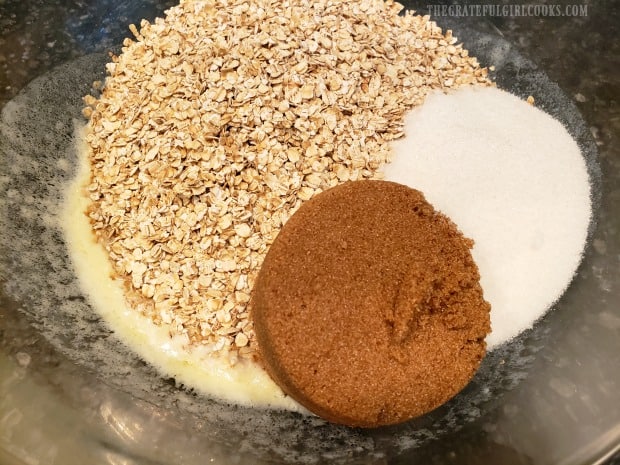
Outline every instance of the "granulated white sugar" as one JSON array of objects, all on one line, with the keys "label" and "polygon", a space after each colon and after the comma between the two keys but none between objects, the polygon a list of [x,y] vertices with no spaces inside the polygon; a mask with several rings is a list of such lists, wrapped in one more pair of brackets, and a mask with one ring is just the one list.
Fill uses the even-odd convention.
[{"label": "granulated white sugar", "polygon": [[428,201],[452,219],[466,235],[474,240],[473,256],[479,267],[485,297],[491,304],[492,333],[486,339],[490,349],[512,338],[528,328],[558,300],[569,285],[580,262],[585,244],[591,213],[590,188],[585,162],[576,143],[563,126],[549,115],[506,92],[495,88],[463,88],[448,95],[434,94],[428,97],[424,104],[410,113],[405,122],[405,138],[393,144],[394,153],[393,162],[385,166],[385,178],[423,191]]}]

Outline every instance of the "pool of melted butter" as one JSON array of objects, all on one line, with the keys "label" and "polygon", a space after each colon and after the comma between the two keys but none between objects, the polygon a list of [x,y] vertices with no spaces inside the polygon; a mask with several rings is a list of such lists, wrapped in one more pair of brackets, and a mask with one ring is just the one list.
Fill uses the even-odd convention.
[{"label": "pool of melted butter", "polygon": [[104,247],[97,242],[88,218],[85,213],[90,201],[85,188],[89,180],[90,170],[85,141],[85,127],[76,128],[75,141],[75,150],[79,160],[79,167],[76,175],[67,188],[60,217],[70,256],[82,289],[90,303],[103,318],[121,341],[160,371],[162,375],[172,377],[178,382],[224,401],[247,406],[286,409],[297,411],[305,411],[302,407],[283,393],[258,363],[247,360],[241,360],[231,367],[226,357],[216,355],[199,346],[190,346],[183,337],[171,336],[166,325],[157,325],[149,318],[132,309],[125,299],[123,281],[113,278],[113,270]]}]

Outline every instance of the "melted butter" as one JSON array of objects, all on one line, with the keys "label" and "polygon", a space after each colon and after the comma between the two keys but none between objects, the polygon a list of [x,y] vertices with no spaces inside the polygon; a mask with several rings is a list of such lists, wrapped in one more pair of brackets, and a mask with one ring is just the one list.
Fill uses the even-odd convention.
[{"label": "melted butter", "polygon": [[113,279],[112,267],[104,249],[96,240],[88,218],[84,213],[89,203],[85,187],[89,180],[90,170],[84,138],[84,128],[76,131],[76,149],[80,163],[78,172],[66,191],[61,219],[69,252],[82,289],[91,304],[102,317],[120,340],[154,367],[164,376],[168,376],[202,393],[224,401],[252,407],[275,408],[303,411],[302,407],[283,393],[259,365],[251,361],[241,360],[232,368],[227,360],[208,351],[201,347],[189,346],[183,338],[170,336],[167,326],[154,324],[149,318],[130,308],[125,298],[122,280]]}]

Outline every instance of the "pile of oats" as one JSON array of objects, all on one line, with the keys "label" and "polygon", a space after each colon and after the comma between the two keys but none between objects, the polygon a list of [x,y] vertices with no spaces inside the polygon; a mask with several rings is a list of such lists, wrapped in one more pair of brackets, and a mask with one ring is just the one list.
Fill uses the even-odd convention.
[{"label": "pile of oats", "polygon": [[325,189],[345,181],[379,177],[378,169],[390,159],[389,141],[401,137],[404,113],[422,102],[429,91],[469,84],[488,84],[487,71],[458,44],[449,30],[445,34],[427,17],[398,14],[402,6],[389,0],[209,0],[185,1],[169,10],[165,18],[130,27],[136,40],[125,39],[123,51],[107,65],[108,76],[100,97],[86,96],[85,115],[89,118],[87,141],[91,171],[89,216],[99,241],[105,245],[116,273],[127,280],[127,294],[132,306],[192,345],[202,345],[208,350],[227,356],[232,365],[241,358],[252,358],[256,348],[248,307],[251,289],[262,260],[281,227],[302,202]]}]

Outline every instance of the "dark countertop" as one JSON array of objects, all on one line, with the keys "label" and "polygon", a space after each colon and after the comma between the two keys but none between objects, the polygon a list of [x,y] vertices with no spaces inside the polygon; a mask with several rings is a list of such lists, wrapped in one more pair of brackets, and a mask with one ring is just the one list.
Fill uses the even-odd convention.
[{"label": "dark countertop", "polygon": [[[571,4],[586,6],[586,16],[515,16],[478,18],[484,27],[497,32],[516,47],[521,54],[535,63],[573,100],[590,129],[598,147],[603,181],[602,209],[617,214],[620,201],[620,60],[620,5],[617,1],[597,2],[590,0],[557,0],[561,12]],[[34,78],[63,63],[92,52],[113,49],[128,35],[127,24],[144,17],[150,20],[175,2],[139,0],[128,2],[108,0],[0,0],[0,109]],[[614,251],[620,243],[620,229],[608,228],[599,231],[593,245],[595,249],[604,250],[611,243]],[[408,5],[418,5],[417,11],[425,13],[429,10],[426,2],[404,2]],[[608,464],[620,465],[620,454],[617,454]],[[0,304],[0,320],[5,316]],[[440,24],[447,18],[437,17]],[[450,4],[444,1],[432,5]],[[3,336],[0,324],[0,343]],[[499,1],[503,5],[508,5],[507,1]],[[548,1],[536,5],[548,5]],[[460,5],[471,3],[463,1]]]}]

